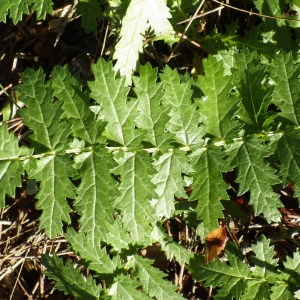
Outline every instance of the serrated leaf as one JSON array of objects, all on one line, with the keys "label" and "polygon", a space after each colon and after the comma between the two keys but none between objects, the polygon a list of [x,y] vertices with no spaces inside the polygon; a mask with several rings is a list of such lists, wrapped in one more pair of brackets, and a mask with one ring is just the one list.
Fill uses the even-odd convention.
[{"label": "serrated leaf", "polygon": [[108,291],[108,295],[112,296],[112,300],[132,300],[149,299],[153,299],[144,293],[138,289],[141,285],[141,283],[132,279],[128,277],[123,276],[119,276],[116,281],[111,287]]},{"label": "serrated leaf", "polygon": [[264,83],[266,76],[266,66],[262,65],[258,62],[257,56],[255,51],[251,53],[248,49],[244,49],[237,55],[235,55],[236,63],[238,69],[233,70],[235,84],[239,92],[239,96],[242,100],[239,104],[240,108],[238,112],[239,118],[248,125],[247,128],[254,132],[258,132],[262,131],[266,123],[268,124],[267,120],[271,117],[271,112],[268,111],[268,107],[271,101],[272,88]]},{"label": "serrated leaf", "polygon": [[145,139],[147,141],[160,149],[169,146],[169,143],[173,140],[173,135],[165,129],[170,118],[168,114],[171,107],[166,107],[161,103],[164,93],[162,83],[157,83],[157,69],[152,68],[149,63],[140,67],[140,77],[133,77],[133,81],[135,86],[134,90],[137,96],[139,102],[138,107],[137,126],[147,132]]},{"label": "serrated leaf", "polygon": [[45,75],[41,69],[35,71],[32,69],[28,69],[22,73],[22,78],[23,84],[18,86],[18,90],[21,94],[20,99],[26,106],[26,108],[21,109],[20,113],[23,118],[23,123],[33,130],[34,134],[31,135],[31,139],[44,146],[49,149],[59,151],[68,147],[68,141],[67,137],[71,131],[69,124],[61,119],[63,114],[62,105],[58,102],[53,102],[54,91],[51,87],[49,82],[45,82]]},{"label": "serrated leaf", "polygon": [[174,292],[179,288],[168,281],[163,279],[167,275],[158,269],[152,266],[153,261],[134,255],[134,270],[132,276],[139,279],[146,293],[150,295],[150,297],[154,297],[159,300],[172,299],[173,300],[179,299],[183,299],[181,295]]},{"label": "serrated leaf", "polygon": [[224,209],[220,201],[220,200],[229,198],[226,191],[228,187],[222,178],[221,172],[226,172],[232,170],[224,159],[225,154],[218,148],[212,145],[210,145],[205,148],[201,148],[191,154],[191,163],[195,171],[194,180],[191,186],[192,190],[189,201],[198,200],[197,206],[195,209],[199,218],[202,219],[207,231],[211,231],[218,227],[218,218],[224,218],[222,211]]},{"label": "serrated leaf", "polygon": [[81,86],[77,78],[71,76],[67,66],[55,66],[55,67],[51,74],[52,78],[51,83],[54,90],[54,96],[63,102],[64,115],[72,121],[72,131],[74,136],[82,139],[90,144],[93,144],[100,140],[101,135],[104,129],[104,124],[100,121],[96,121],[96,117],[89,107],[89,95],[81,91]]},{"label": "serrated leaf", "polygon": [[131,79],[132,71],[135,70],[138,59],[139,52],[142,52],[143,46],[143,36],[148,28],[153,29],[156,35],[168,35],[173,28],[168,20],[171,16],[171,15],[167,6],[164,0],[131,0],[125,16],[122,21],[122,26],[120,34],[121,38],[115,48],[115,52],[113,58],[117,60],[114,69],[120,72],[121,76],[126,76],[126,85],[131,84]]},{"label": "serrated leaf", "polygon": [[85,261],[81,261],[82,265],[83,264],[88,268],[95,271],[99,274],[112,274],[115,270],[117,266],[117,257],[111,259],[105,248],[101,248],[100,241],[96,242],[92,241],[93,237],[81,232],[77,233],[74,229],[69,229],[65,235],[65,236],[72,246],[72,249]]},{"label": "serrated leaf", "polygon": [[76,6],[76,12],[78,15],[82,15],[81,24],[82,28],[84,29],[87,34],[91,32],[96,32],[97,30],[97,19],[100,19],[102,16],[100,4],[97,0],[79,0],[78,4]]},{"label": "serrated leaf", "polygon": [[205,285],[211,285],[214,287],[220,287],[217,294],[214,298],[219,299],[239,299],[245,290],[247,282],[251,279],[249,270],[247,265],[243,261],[243,256],[240,250],[235,247],[232,243],[227,243],[227,251],[226,252],[228,260],[228,263],[222,262],[218,259],[211,262],[205,267],[204,255],[195,255],[194,259],[191,259],[189,269],[193,276],[193,278],[199,281],[205,281]]},{"label": "serrated leaf", "polygon": [[153,243],[159,242],[161,245],[162,250],[164,251],[168,260],[174,259],[182,266],[189,263],[189,260],[193,257],[193,253],[186,248],[176,243],[171,237],[166,234],[160,226],[155,226],[151,234],[152,240],[153,238]]},{"label": "serrated leaf", "polygon": [[21,161],[19,158],[21,155],[21,150],[18,145],[18,140],[14,137],[13,133],[9,132],[5,123],[0,126],[0,179],[1,183],[0,188],[0,208],[3,208],[5,205],[5,194],[6,194],[14,198],[15,194],[15,188],[22,186],[21,175],[25,172]]},{"label": "serrated leaf", "polygon": [[101,146],[96,146],[89,152],[83,152],[75,157],[75,168],[78,169],[79,175],[82,179],[77,191],[78,195],[74,205],[78,212],[81,216],[79,221],[81,225],[80,230],[81,232],[85,232],[90,238],[92,243],[98,244],[101,239],[105,236],[106,232],[105,222],[113,222],[113,215],[115,210],[112,204],[114,199],[118,194],[116,181],[112,177],[110,171],[115,165],[111,153],[108,153],[106,149]]},{"label": "serrated leaf", "polygon": [[126,152],[120,151],[115,154],[115,160],[119,166],[112,170],[114,174],[119,174],[121,178],[121,182],[119,186],[120,196],[115,200],[114,205],[116,209],[121,210],[122,214],[122,222],[124,223],[124,227],[130,232],[132,238],[137,242],[143,241],[144,237],[150,229],[150,224],[155,222],[157,218],[154,213],[154,209],[150,203],[150,200],[158,198],[155,192],[155,187],[151,180],[152,176],[156,173],[150,162],[149,156],[144,152]]},{"label": "serrated leaf", "polygon": [[299,132],[295,131],[290,131],[292,132],[279,133],[274,136],[274,140],[278,139],[276,150],[276,153],[280,162],[280,173],[284,186],[288,185],[289,183],[294,182],[295,184],[295,196],[300,198],[300,183],[299,185],[300,179],[300,137]]},{"label": "serrated leaf", "polygon": [[69,294],[73,295],[77,299],[81,300],[92,299],[100,299],[101,288],[100,285],[97,285],[91,276],[87,276],[86,281],[83,277],[79,270],[74,268],[73,264],[69,260],[64,264],[61,258],[60,258],[55,254],[51,257],[47,255],[42,255],[42,264],[47,268],[45,274],[50,278],[56,281],[55,287],[59,290],[64,292],[65,294]]},{"label": "serrated leaf", "polygon": [[51,0],[36,1],[30,0],[2,0],[0,6],[0,21],[6,22],[6,17],[8,16],[12,19],[14,24],[17,24],[17,22],[22,20],[22,16],[26,14],[28,15],[30,11],[29,9],[32,4],[32,10],[36,12],[36,17],[38,20],[46,18],[46,14],[53,14],[52,4],[53,5]]},{"label": "serrated leaf", "polygon": [[155,205],[156,215],[160,217],[165,217],[170,218],[173,214],[175,210],[174,200],[174,196],[186,198],[186,193],[184,189],[185,183],[183,180],[182,175],[184,173],[188,173],[192,171],[191,167],[188,164],[188,159],[186,155],[181,151],[171,151],[161,155],[153,164],[157,172],[153,177],[152,181],[156,186],[155,190],[158,196],[157,202]]},{"label": "serrated leaf", "polygon": [[256,278],[260,278],[265,280],[269,283],[273,283],[277,274],[276,270],[278,259],[273,258],[275,254],[274,250],[274,246],[270,246],[270,240],[263,235],[261,235],[257,240],[257,244],[252,244],[252,248],[255,254],[252,258],[252,262],[254,263],[254,267],[252,269],[252,273]]},{"label": "serrated leaf", "polygon": [[54,238],[62,234],[62,221],[70,224],[70,218],[69,214],[72,209],[68,206],[66,198],[75,199],[76,196],[74,191],[75,187],[69,178],[73,177],[77,173],[72,166],[72,162],[67,157],[59,156],[46,156],[37,161],[37,168],[29,173],[30,177],[40,181],[40,190],[36,197],[38,199],[37,208],[43,210],[40,220],[39,228],[44,228],[47,234],[50,238]]},{"label": "serrated leaf", "polygon": [[112,64],[106,62],[102,59],[99,59],[97,64],[92,65],[92,69],[95,76],[95,81],[89,83],[92,92],[91,95],[100,105],[100,118],[108,123],[105,130],[105,134],[107,138],[124,146],[136,147],[143,138],[141,130],[136,129],[135,121],[137,117],[137,101],[131,101],[127,102],[127,96],[129,89],[125,85],[124,78],[118,79],[115,78],[115,74],[112,68]]},{"label": "serrated leaf", "polygon": [[275,82],[276,83],[273,95],[272,96],[272,102],[279,107],[281,111],[280,116],[284,118],[287,121],[299,126],[300,124],[300,109],[299,82],[300,67],[299,63],[295,63],[293,59],[292,53],[284,53],[282,52],[275,56],[274,61],[274,67],[270,67],[271,75]]},{"label": "serrated leaf", "polygon": [[278,200],[279,196],[272,191],[272,186],[280,182],[279,178],[274,173],[276,171],[263,160],[271,154],[261,143],[261,141],[253,139],[247,139],[242,141],[232,143],[227,150],[229,158],[229,161],[232,167],[237,167],[238,173],[236,181],[239,185],[238,196],[250,191],[250,204],[253,204],[254,211],[255,215],[262,213],[268,222],[276,222],[280,220],[281,215],[277,209],[282,206],[281,202]]},{"label": "serrated leaf", "polygon": [[181,80],[177,70],[172,70],[168,66],[164,68],[164,73],[160,76],[164,84],[165,93],[162,101],[165,106],[171,106],[170,114],[170,120],[166,128],[174,135],[177,142],[185,146],[190,146],[199,145],[202,141],[202,137],[204,134],[204,126],[201,127],[202,119],[197,109],[196,105],[191,102],[191,97],[193,92],[191,88],[191,79],[187,80],[188,81]]},{"label": "serrated leaf", "polygon": [[206,118],[206,131],[215,137],[223,140],[232,138],[241,127],[238,121],[234,120],[238,107],[239,99],[232,93],[233,85],[231,76],[224,76],[225,69],[222,61],[219,61],[215,56],[210,56],[203,62],[204,68],[205,76],[201,76],[199,80],[201,89],[204,95],[201,99],[197,100],[200,111]]}]

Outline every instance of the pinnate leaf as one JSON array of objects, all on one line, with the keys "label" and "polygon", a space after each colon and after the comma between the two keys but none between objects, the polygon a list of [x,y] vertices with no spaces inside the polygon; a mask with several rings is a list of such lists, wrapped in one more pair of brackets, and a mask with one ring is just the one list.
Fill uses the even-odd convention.
[{"label": "pinnate leaf", "polygon": [[232,77],[224,74],[225,68],[222,61],[219,61],[215,56],[209,56],[203,63],[204,66],[205,76],[201,76],[199,80],[200,87],[204,95],[201,99],[198,99],[196,103],[198,104],[200,111],[206,118],[206,129],[207,133],[212,135],[217,138],[223,140],[236,136],[236,133],[241,127],[238,121],[234,120],[238,107],[237,105],[239,100],[232,92],[233,86],[232,81]]},{"label": "pinnate leaf", "polygon": [[61,259],[55,253],[52,257],[45,255],[42,256],[42,264],[48,269],[44,272],[48,277],[56,281],[55,287],[59,290],[65,292],[65,294],[69,294],[73,295],[77,299],[82,300],[91,299],[100,299],[101,287],[97,285],[91,276],[87,276],[87,279],[85,280],[79,270],[74,268],[73,264],[68,260],[65,265]]},{"label": "pinnate leaf", "polygon": [[282,53],[282,52],[275,56],[274,62],[274,66],[270,68],[271,76],[274,80],[276,84],[274,92],[272,98],[272,102],[279,107],[281,111],[280,116],[285,119],[286,122],[290,122],[296,125],[300,126],[300,110],[299,83],[300,66],[299,63],[295,63],[293,59],[292,53]]},{"label": "pinnate leaf", "polygon": [[193,91],[191,88],[191,79],[186,81],[181,79],[177,70],[171,70],[171,68],[166,66],[162,75],[160,76],[164,83],[164,90],[163,105],[171,107],[170,114],[170,120],[166,128],[175,136],[175,140],[180,144],[191,147],[194,145],[198,145],[203,140],[201,139],[204,134],[204,126],[200,127],[202,120],[201,116],[198,111],[196,105],[191,102],[191,98]]},{"label": "pinnate leaf", "polygon": [[168,281],[163,279],[167,275],[152,266],[153,261],[134,255],[133,259],[134,265],[134,270],[132,274],[133,278],[139,278],[145,291],[150,297],[154,297],[159,300],[170,299],[184,299],[180,295],[176,293],[177,287]]},{"label": "pinnate leaf", "polygon": [[150,224],[155,222],[157,218],[155,215],[153,206],[150,204],[150,200],[158,198],[155,192],[155,186],[151,181],[152,176],[155,174],[155,170],[151,164],[149,156],[144,152],[128,152],[120,151],[115,154],[114,158],[118,166],[113,169],[113,173],[120,175],[120,184],[119,186],[120,196],[116,198],[114,205],[116,209],[121,210],[122,214],[122,220],[126,229],[130,231],[132,238],[136,241],[143,241],[150,229]]},{"label": "pinnate leaf", "polygon": [[[1,183],[0,188],[0,206],[1,208],[5,206],[5,194],[6,194],[14,198],[15,194],[15,188],[21,186],[21,176],[24,172],[22,163],[19,158],[22,152],[18,145],[18,141],[13,134],[9,132],[5,124],[0,127],[0,179]],[[27,150],[28,154],[31,153]]]},{"label": "pinnate leaf", "polygon": [[199,218],[203,220],[204,225],[207,231],[211,231],[218,227],[218,218],[223,218],[223,212],[222,214],[223,207],[220,200],[229,198],[226,191],[228,187],[222,178],[221,172],[230,171],[230,167],[224,159],[225,154],[218,148],[211,144],[206,147],[200,148],[191,154],[191,163],[195,171],[194,180],[192,186],[192,193],[189,199],[191,201],[198,200],[196,211]]},{"label": "pinnate leaf", "polygon": [[273,192],[272,186],[280,182],[279,178],[274,174],[275,170],[264,161],[264,157],[268,157],[271,153],[261,143],[261,141],[253,139],[245,139],[245,140],[233,143],[227,149],[229,157],[229,161],[232,167],[237,167],[238,175],[236,180],[239,184],[239,188],[238,195],[242,195],[248,191],[250,191],[250,204],[253,204],[254,211],[255,215],[262,213],[269,222],[273,221],[275,222],[280,220],[281,215],[277,209],[283,205],[278,199],[278,195]]}]

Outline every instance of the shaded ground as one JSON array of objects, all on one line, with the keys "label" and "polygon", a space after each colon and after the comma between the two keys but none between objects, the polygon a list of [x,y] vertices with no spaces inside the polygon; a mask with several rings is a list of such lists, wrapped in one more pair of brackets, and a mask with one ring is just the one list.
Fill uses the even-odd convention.
[{"label": "shaded ground", "polygon": [[[97,34],[87,34],[80,28],[80,19],[72,15],[70,19],[62,18],[59,14],[60,9],[66,9],[68,4],[63,1],[55,1],[56,15],[44,21],[36,21],[34,15],[24,17],[23,21],[14,26],[9,20],[6,24],[0,24],[0,82],[4,90],[0,94],[0,121],[6,121],[10,130],[15,132],[21,143],[26,143],[27,128],[23,126],[18,114],[11,110],[10,99],[6,93],[13,97],[11,93],[12,87],[20,82],[20,73],[27,67],[37,68],[42,67],[48,74],[56,64],[70,64],[70,69],[74,72],[79,71],[85,81],[92,79],[89,67],[91,62],[96,61],[100,55],[110,60],[111,56],[110,48],[114,45],[116,39],[113,35],[109,35],[110,28],[107,20],[99,22]],[[35,209],[36,201],[34,197],[36,189],[35,183],[24,178],[24,186],[18,189],[15,199],[7,198],[7,206],[0,211],[0,299],[73,299],[53,289],[54,284],[42,274],[43,268],[40,262],[40,254],[55,253],[64,257],[70,257],[75,261],[79,259],[68,249],[68,244],[63,237],[52,240],[48,239],[42,231],[38,229],[38,219],[40,212]],[[229,238],[238,243],[250,244],[262,233],[271,239],[274,245],[278,258],[283,258],[287,255],[291,255],[300,244],[299,239],[300,212],[297,202],[293,197],[293,185],[288,186],[285,190],[278,191],[285,206],[281,211],[283,218],[282,224],[268,225],[262,217],[253,217],[251,209],[248,205],[248,194],[237,198],[234,181],[235,173],[224,174],[225,181],[232,186],[230,193],[232,200],[228,205],[234,206],[239,216],[244,222],[238,222],[232,217],[225,221],[230,228],[228,232]],[[182,286],[182,291],[188,299],[208,299],[214,292],[204,287],[200,283],[195,283],[185,269],[181,269],[176,263],[167,261],[160,249],[159,244],[140,251],[142,255],[156,259],[156,265],[167,273],[168,279]],[[177,49],[173,59],[169,60],[170,65],[184,71],[192,71],[194,65],[193,61],[207,55],[206,51],[192,41],[184,40]],[[179,217],[165,222],[166,231],[177,241],[195,251],[199,252],[203,250],[203,246],[198,240],[193,229],[187,227]],[[171,53],[171,48],[159,41],[147,47],[145,53],[141,57],[142,64],[149,61],[156,66],[162,66]],[[241,23],[247,24],[246,16],[235,11],[225,9],[220,18],[215,14],[210,17],[204,25],[205,29],[199,27],[199,35],[203,35],[218,22],[221,31],[228,20],[236,19]],[[258,22],[255,18],[252,23]]]}]

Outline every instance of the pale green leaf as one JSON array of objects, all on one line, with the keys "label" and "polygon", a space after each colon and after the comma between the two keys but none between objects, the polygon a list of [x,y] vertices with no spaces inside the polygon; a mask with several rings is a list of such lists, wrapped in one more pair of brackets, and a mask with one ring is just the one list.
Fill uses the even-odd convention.
[{"label": "pale green leaf", "polygon": [[155,34],[159,36],[170,34],[172,27],[168,19],[171,15],[167,6],[164,0],[131,0],[125,16],[122,21],[122,27],[120,33],[121,37],[115,48],[115,52],[113,58],[117,60],[114,69],[120,72],[121,76],[126,76],[126,85],[131,84],[131,77],[132,73],[136,68],[139,52],[142,52],[143,46],[144,35],[149,28],[153,29]]},{"label": "pale green leaf", "polygon": [[191,146],[198,145],[203,140],[201,139],[204,134],[204,127],[202,124],[202,118],[195,104],[192,103],[191,99],[193,92],[191,88],[192,83],[190,78],[186,81],[182,80],[177,70],[171,70],[171,68],[167,66],[164,70],[160,77],[163,80],[165,93],[162,100],[164,105],[171,107],[170,114],[170,120],[166,128],[173,134],[176,141],[177,142],[185,146]]},{"label": "pale green leaf", "polygon": [[101,288],[99,284],[98,286],[91,276],[89,276],[85,279],[78,269],[75,269],[73,265],[69,259],[64,265],[62,258],[61,260],[55,253],[52,257],[45,255],[42,256],[42,263],[46,268],[45,274],[50,278],[56,281],[55,286],[58,290],[62,291],[66,294],[70,294],[74,296],[77,300],[87,300],[100,299]]},{"label": "pale green leaf", "polygon": [[225,75],[224,77],[225,68],[222,61],[218,61],[218,57],[210,56],[203,62],[205,75],[199,78],[200,87],[204,95],[201,99],[196,100],[201,113],[206,117],[206,129],[207,133],[212,135],[217,138],[223,140],[232,138],[241,127],[238,121],[233,119],[237,114],[239,100],[232,92],[233,88],[232,77]]},{"label": "pale green leaf", "polygon": [[134,255],[134,270],[132,276],[139,279],[142,285],[145,292],[151,296],[149,297],[154,297],[159,300],[171,299],[174,300],[179,299],[183,299],[181,295],[177,294],[176,291],[179,288],[163,278],[167,275],[158,269],[152,266],[153,261],[145,258],[141,258],[140,256]]},{"label": "pale green leaf", "polygon": [[262,213],[268,222],[272,221],[276,222],[280,220],[281,215],[277,208],[283,206],[279,200],[279,195],[274,193],[272,189],[272,186],[280,182],[279,178],[274,174],[275,170],[266,163],[264,159],[272,154],[261,143],[261,141],[253,139],[246,139],[242,141],[232,143],[227,150],[229,156],[229,160],[232,167],[237,167],[238,173],[236,181],[239,185],[238,195],[242,195],[248,191],[250,191],[250,201],[249,203],[253,205],[255,215]]},{"label": "pale green leaf", "polygon": [[158,198],[155,192],[155,185],[150,181],[155,173],[153,166],[151,165],[149,156],[144,152],[126,152],[120,151],[115,154],[115,160],[119,166],[112,170],[114,174],[120,175],[120,184],[119,186],[120,196],[116,198],[114,204],[115,208],[121,211],[122,219],[125,228],[130,232],[131,236],[136,242],[143,241],[147,233],[151,229],[150,224],[155,223],[156,217],[152,206],[150,200]]},{"label": "pale green leaf", "polygon": [[224,159],[225,154],[216,147],[212,145],[208,145],[207,147],[198,149],[191,154],[191,163],[195,171],[194,180],[191,187],[192,191],[189,201],[198,200],[197,206],[195,209],[199,218],[203,220],[204,225],[208,231],[211,231],[219,226],[218,218],[224,218],[222,211],[224,209],[220,201],[220,200],[229,198],[226,191],[229,188],[222,178],[222,172],[230,171],[230,167]]}]

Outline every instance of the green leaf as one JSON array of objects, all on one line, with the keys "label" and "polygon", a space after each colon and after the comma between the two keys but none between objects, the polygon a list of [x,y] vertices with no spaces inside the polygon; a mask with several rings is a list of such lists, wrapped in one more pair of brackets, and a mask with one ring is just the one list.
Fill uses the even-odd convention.
[{"label": "green leaf", "polygon": [[242,52],[235,56],[237,68],[232,71],[234,75],[234,81],[237,87],[241,101],[239,104],[240,109],[238,112],[239,118],[248,125],[247,128],[254,132],[259,132],[263,130],[265,123],[268,124],[268,119],[270,114],[267,110],[271,100],[272,88],[263,83],[266,82],[266,66],[260,64],[255,51],[251,53],[248,49],[243,49]]},{"label": "green leaf", "polygon": [[300,187],[299,183],[300,177],[300,136],[298,131],[292,131],[285,133],[279,133],[274,136],[274,140],[278,139],[276,150],[277,156],[280,162],[280,173],[284,186],[288,185],[289,183],[294,182],[295,184],[295,196],[300,197]]},{"label": "green leaf", "polygon": [[79,232],[78,234],[75,230],[71,229],[66,232],[65,236],[72,246],[72,248],[84,261],[80,262],[90,269],[95,271],[99,274],[112,274],[115,270],[117,266],[117,256],[112,260],[105,248],[102,248],[99,241],[97,243],[92,240],[93,237],[84,233]]},{"label": "green leaf", "polygon": [[141,283],[132,279],[127,276],[120,276],[115,280],[117,280],[111,287],[108,292],[108,295],[112,296],[112,300],[132,300],[149,299],[153,299],[138,289],[141,285]]},{"label": "green leaf", "polygon": [[24,14],[29,14],[30,12],[29,8],[32,4],[32,10],[36,12],[36,17],[39,21],[39,19],[45,19],[47,14],[53,14],[52,4],[53,5],[51,0],[36,1],[30,0],[2,0],[0,6],[0,21],[6,22],[6,17],[8,16],[12,19],[14,24],[16,24],[21,21]]},{"label": "green leaf", "polygon": [[158,196],[157,203],[155,204],[155,208],[157,216],[162,217],[162,216],[170,218],[173,214],[175,210],[174,201],[174,196],[186,198],[186,193],[184,189],[185,183],[182,178],[182,174],[190,172],[192,168],[188,165],[187,156],[181,151],[171,151],[161,155],[153,164],[156,169],[157,173],[153,177],[152,181],[156,186],[156,192]]},{"label": "green leaf", "polygon": [[197,206],[195,209],[199,218],[203,220],[204,225],[207,230],[211,231],[219,226],[218,222],[218,218],[224,218],[222,211],[223,207],[220,200],[229,198],[226,191],[228,187],[222,178],[222,172],[230,171],[231,169],[224,159],[225,154],[218,148],[210,144],[207,147],[198,149],[191,154],[192,165],[196,173],[194,176],[194,180],[191,187],[192,191],[189,201],[198,200]]},{"label": "green leaf", "polygon": [[256,265],[252,268],[252,275],[258,278],[262,278],[270,283],[273,283],[277,274],[276,269],[278,263],[278,259],[273,258],[275,254],[274,250],[274,246],[270,246],[270,240],[263,235],[262,235],[257,239],[257,243],[252,245],[252,248],[255,254],[252,258],[252,262]]},{"label": "green leaf", "polygon": [[0,208],[3,208],[5,205],[5,194],[15,198],[15,188],[22,186],[21,176],[24,172],[21,160],[19,158],[21,155],[21,150],[18,145],[18,140],[14,137],[13,133],[9,132],[5,123],[0,126],[0,179],[1,183],[0,188]]},{"label": "green leaf", "polygon": [[157,197],[154,184],[150,180],[156,172],[150,162],[149,156],[144,152],[126,152],[120,151],[115,154],[115,160],[119,166],[112,170],[114,174],[120,175],[121,181],[119,186],[120,196],[116,198],[114,205],[117,209],[122,211],[122,220],[126,229],[130,231],[131,237],[137,242],[143,241],[149,230],[150,232],[150,224],[155,223],[156,217],[152,206],[150,200],[158,198]]},{"label": "green leaf", "polygon": [[100,299],[101,288],[99,284],[98,286],[90,275],[85,280],[78,269],[75,269],[73,265],[69,259],[64,265],[61,258],[60,258],[55,254],[51,257],[46,255],[42,255],[42,264],[48,269],[44,272],[48,277],[56,281],[55,287],[59,290],[64,292],[65,294],[69,294],[73,295],[77,299],[81,300],[92,299]]},{"label": "green leaf", "polygon": [[175,141],[185,146],[199,145],[201,143],[202,139],[201,139],[204,134],[204,127],[200,127],[202,119],[197,109],[196,105],[191,103],[191,97],[193,92],[191,88],[191,79],[185,81],[181,80],[177,70],[171,70],[171,68],[167,66],[164,70],[163,74],[160,76],[164,83],[165,94],[162,101],[165,106],[170,106],[171,110],[169,114],[171,119],[167,125],[167,129],[173,134],[174,134]]},{"label": "green leaf", "polygon": [[300,278],[300,250],[296,250],[293,257],[287,257],[286,262],[284,262],[284,269],[280,270],[281,274],[279,275],[279,279],[271,289],[272,293],[271,295],[271,299],[278,299],[282,300],[287,299],[294,299],[294,293],[298,290],[299,286]]},{"label": "green leaf", "polygon": [[292,53],[284,53],[282,52],[275,56],[274,62],[274,66],[270,68],[271,76],[274,80],[276,85],[274,92],[272,96],[272,102],[279,107],[281,111],[280,116],[285,119],[285,122],[291,122],[291,123],[300,126],[300,110],[299,83],[299,73],[300,75],[299,63],[295,63],[293,59]]},{"label": "green leaf", "polygon": [[76,78],[71,76],[67,66],[55,66],[55,67],[51,74],[52,78],[51,82],[54,90],[54,96],[63,102],[64,115],[72,121],[72,131],[74,136],[82,139],[90,144],[93,144],[100,140],[101,135],[104,129],[104,124],[100,121],[96,121],[96,115],[90,110],[89,103],[89,94],[82,92],[80,83]]},{"label": "green leaf", "polygon": [[135,255],[133,256],[134,266],[134,270],[132,276],[139,279],[145,291],[150,297],[154,297],[159,300],[172,299],[176,300],[177,299],[184,299],[180,295],[175,292],[178,287],[177,287],[168,281],[163,279],[167,275],[163,273],[163,272],[152,266],[153,261]]},{"label": "green leaf", "polygon": [[31,139],[49,149],[59,151],[68,147],[68,141],[67,137],[71,131],[69,124],[61,119],[63,114],[62,105],[58,102],[53,102],[54,92],[49,82],[45,82],[45,75],[41,69],[35,71],[31,69],[28,69],[22,73],[22,84],[18,86],[18,90],[21,94],[20,99],[26,106],[26,108],[21,109],[20,113],[23,118],[23,123],[35,132],[31,137]]},{"label": "green leaf", "polygon": [[29,173],[30,177],[40,182],[40,190],[36,197],[38,199],[37,208],[43,210],[40,220],[39,227],[45,229],[46,233],[50,238],[54,238],[62,234],[62,221],[70,224],[70,218],[69,214],[72,209],[68,206],[66,198],[75,199],[76,196],[74,191],[75,187],[69,178],[75,176],[76,172],[72,166],[72,161],[66,157],[53,155],[55,156],[46,156],[37,161],[37,168]]},{"label": "green leaf", "polygon": [[207,133],[212,135],[217,138],[222,140],[231,139],[241,127],[238,121],[234,120],[238,107],[237,105],[239,100],[232,92],[233,86],[232,81],[232,77],[226,75],[225,69],[222,61],[220,61],[214,56],[209,56],[203,63],[205,76],[201,76],[199,80],[201,89],[204,95],[201,99],[196,100],[201,113],[206,117],[206,129]]},{"label": "green leaf", "polygon": [[162,250],[164,251],[168,260],[174,259],[182,266],[189,263],[189,261],[192,257],[193,255],[191,251],[175,242],[174,241],[170,236],[166,234],[161,226],[155,226],[151,234],[152,240],[153,238],[153,243],[159,242],[161,245]]},{"label": "green leaf", "polygon": [[116,213],[112,204],[114,199],[118,194],[116,181],[112,178],[110,170],[115,166],[111,153],[108,153],[106,149],[101,146],[97,146],[88,152],[83,152],[76,156],[75,157],[75,168],[78,170],[81,181],[77,191],[78,196],[74,204],[77,211],[81,216],[80,221],[80,231],[86,233],[90,238],[93,246],[93,243],[98,244],[101,239],[105,236],[106,232],[105,222],[113,222],[113,214]]},{"label": "green leaf", "polygon": [[271,154],[261,142],[261,141],[254,139],[244,139],[246,140],[232,143],[227,150],[231,166],[237,168],[238,174],[236,181],[239,185],[238,195],[242,195],[248,191],[250,191],[250,204],[253,204],[254,211],[255,215],[262,213],[268,222],[276,222],[280,220],[281,215],[277,208],[282,206],[281,202],[278,200],[279,195],[274,193],[272,189],[273,185],[280,183],[279,178],[274,174],[275,170],[266,163],[264,159]]},{"label": "green leaf", "polygon": [[171,16],[168,8],[164,0],[131,0],[126,13],[122,21],[121,37],[115,48],[115,52],[113,58],[117,60],[114,69],[119,72],[120,72],[121,76],[125,76],[127,85],[131,84],[131,77],[132,73],[136,68],[139,52],[142,52],[143,46],[143,36],[149,28],[153,29],[156,35],[165,35],[170,34],[172,27],[168,20]]},{"label": "green leaf", "polygon": [[173,140],[173,135],[165,129],[170,118],[168,114],[171,107],[162,106],[161,100],[164,94],[162,83],[157,83],[157,69],[153,69],[149,63],[140,67],[140,77],[133,77],[133,81],[135,86],[134,91],[136,94],[139,102],[138,107],[137,126],[147,132],[146,135],[145,140],[155,146],[161,149],[161,148],[168,147],[170,142]]},{"label": "green leaf", "polygon": [[215,261],[209,262],[207,266],[205,266],[204,257],[203,255],[195,255],[194,259],[190,261],[189,269],[193,276],[193,278],[199,281],[205,281],[206,286],[212,285],[214,287],[220,287],[217,294],[214,298],[217,299],[239,299],[243,293],[246,287],[248,280],[251,280],[249,271],[247,265],[243,261],[243,256],[240,250],[235,247],[232,243],[227,243],[227,249],[226,254],[229,262],[222,262],[217,259]]},{"label": "green leaf", "polygon": [[99,104],[101,108],[100,113],[100,118],[103,120],[108,122],[105,132],[105,136],[110,140],[114,141],[124,146],[136,147],[143,138],[140,130],[135,128],[135,121],[137,117],[137,101],[127,101],[127,96],[129,89],[125,85],[124,78],[120,79],[116,79],[111,63],[106,63],[103,59],[99,59],[97,63],[91,66],[95,76],[95,81],[89,83],[92,92],[91,95]]},{"label": "green leaf", "polygon": [[86,33],[94,32],[94,34],[97,30],[97,19],[101,19],[102,16],[100,4],[97,0],[79,0],[79,1],[76,7],[76,12],[78,15],[82,15],[81,23],[81,27],[85,30]]}]

